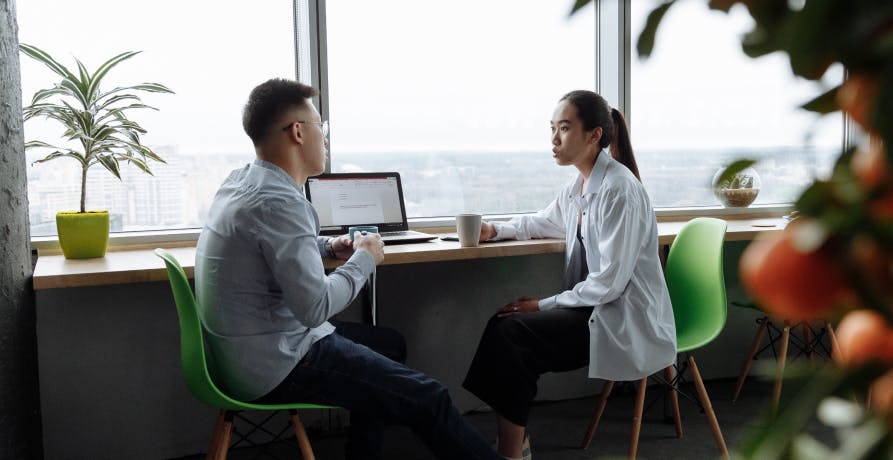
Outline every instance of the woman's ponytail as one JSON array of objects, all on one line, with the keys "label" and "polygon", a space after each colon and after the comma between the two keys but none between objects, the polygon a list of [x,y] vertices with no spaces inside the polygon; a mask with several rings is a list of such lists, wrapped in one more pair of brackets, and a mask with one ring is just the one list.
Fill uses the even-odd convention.
[{"label": "woman's ponytail", "polygon": [[613,132],[612,141],[610,145],[610,152],[613,158],[628,168],[634,175],[637,179],[641,180],[638,168],[631,145],[628,129],[624,118],[621,112],[615,108],[611,108],[611,117],[613,121]]}]

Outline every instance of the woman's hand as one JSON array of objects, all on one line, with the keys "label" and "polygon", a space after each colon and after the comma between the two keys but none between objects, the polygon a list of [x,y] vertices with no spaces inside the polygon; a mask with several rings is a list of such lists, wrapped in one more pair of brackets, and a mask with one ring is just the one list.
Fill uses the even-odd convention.
[{"label": "woman's hand", "polygon": [[513,302],[509,303],[498,309],[497,314],[498,317],[503,317],[532,312],[539,311],[538,300],[530,297],[523,296]]},{"label": "woman's hand", "polygon": [[346,234],[337,237],[333,237],[331,241],[331,246],[332,252],[337,259],[346,260],[350,258],[354,251],[353,245],[348,235]]},{"label": "woman's hand", "polygon": [[497,232],[493,224],[483,221],[481,227],[481,232],[479,241],[484,242],[496,237]]}]

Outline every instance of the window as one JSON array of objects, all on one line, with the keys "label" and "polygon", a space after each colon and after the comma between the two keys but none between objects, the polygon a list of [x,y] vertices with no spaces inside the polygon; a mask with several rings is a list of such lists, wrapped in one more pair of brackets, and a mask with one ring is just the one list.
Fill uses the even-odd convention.
[{"label": "window", "polygon": [[444,2],[338,0],[326,2],[326,12],[329,118],[331,122],[331,168],[332,172],[397,170],[402,174],[408,217],[450,216],[469,211],[497,214],[533,211],[543,208],[576,170],[556,166],[551,156],[549,121],[558,99],[570,89],[595,89],[595,40],[593,7],[568,18],[569,2],[497,0],[490,1],[464,0]]},{"label": "window", "polygon": [[[719,204],[709,187],[715,171],[735,159],[747,157],[760,160],[755,167],[763,183],[755,204],[791,203],[814,177],[827,175],[842,146],[843,132],[842,115],[831,115],[820,118],[796,107],[822,92],[813,83],[793,77],[786,56],[777,54],[751,59],[741,51],[740,36],[751,29],[751,20],[744,9],[734,9],[730,15],[709,10],[705,2],[681,1],[672,6],[661,24],[652,56],[643,63],[633,50],[631,64],[631,137],[644,183],[655,207],[715,206]],[[632,2],[631,25],[634,44],[653,5],[649,2]],[[843,72],[838,67],[829,72],[829,81],[841,81]]]},{"label": "window", "polygon": [[[92,71],[110,57],[123,51],[140,50],[144,52],[120,64],[108,76],[104,89],[150,81],[163,83],[175,91],[176,95],[147,95],[143,100],[160,111],[134,111],[132,116],[149,131],[143,141],[154,148],[168,164],[152,164],[153,176],[147,176],[132,166],[123,166],[121,182],[100,167],[93,167],[88,175],[87,209],[109,209],[114,231],[200,227],[214,193],[228,172],[253,160],[253,147],[241,127],[241,109],[252,87],[271,77],[295,78],[295,45],[292,1],[230,2],[160,0],[139,5],[110,0],[87,0],[77,1],[29,0],[18,4],[19,41],[42,48],[71,69],[75,68],[74,57],[78,58]],[[55,234],[55,212],[78,209],[80,168],[74,160],[63,158],[31,166],[41,152],[28,152],[30,218],[33,236]],[[35,91],[53,86],[56,76],[37,62],[21,54],[23,104],[27,105]],[[55,122],[33,119],[25,125],[25,140],[41,139],[56,144],[62,131]]]}]

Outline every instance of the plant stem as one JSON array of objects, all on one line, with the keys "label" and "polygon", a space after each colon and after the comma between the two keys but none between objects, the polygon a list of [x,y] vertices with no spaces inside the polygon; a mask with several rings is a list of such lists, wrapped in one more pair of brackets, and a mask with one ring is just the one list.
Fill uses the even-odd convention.
[{"label": "plant stem", "polygon": [[85,194],[87,175],[88,168],[85,165],[82,169],[81,187],[80,202],[80,213],[85,213]]}]

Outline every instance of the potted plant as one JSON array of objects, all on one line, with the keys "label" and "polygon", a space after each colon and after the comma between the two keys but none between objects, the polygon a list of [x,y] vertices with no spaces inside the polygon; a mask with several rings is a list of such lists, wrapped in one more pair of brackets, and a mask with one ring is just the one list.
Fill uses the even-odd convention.
[{"label": "potted plant", "polygon": [[761,186],[761,179],[755,170],[749,166],[733,174],[729,177],[722,174],[728,170],[728,168],[722,168],[715,173],[713,181],[713,190],[714,194],[724,207],[746,207],[753,203],[759,193]]},{"label": "potted plant", "polygon": [[138,92],[161,93],[174,93],[169,88],[157,83],[144,83],[132,86],[119,87],[103,92],[100,88],[101,82],[112,68],[140,52],[129,51],[116,55],[102,64],[92,73],[76,58],[77,73],[72,72],[41,49],[24,43],[19,46],[24,54],[42,63],[63,79],[53,87],[37,91],[32,98],[31,104],[23,109],[25,121],[40,116],[58,121],[65,129],[63,136],[66,145],[60,146],[37,140],[26,142],[25,150],[37,148],[54,150],[34,163],[42,163],[63,157],[76,159],[81,168],[80,207],[78,211],[58,212],[56,218],[59,243],[66,258],[84,258],[103,257],[107,247],[109,231],[109,211],[86,211],[86,195],[87,173],[92,166],[100,165],[120,180],[120,163],[126,162],[151,175],[148,160],[165,163],[153,150],[142,144],[139,136],[147,131],[126,115],[133,109],[156,109],[141,102]]}]

